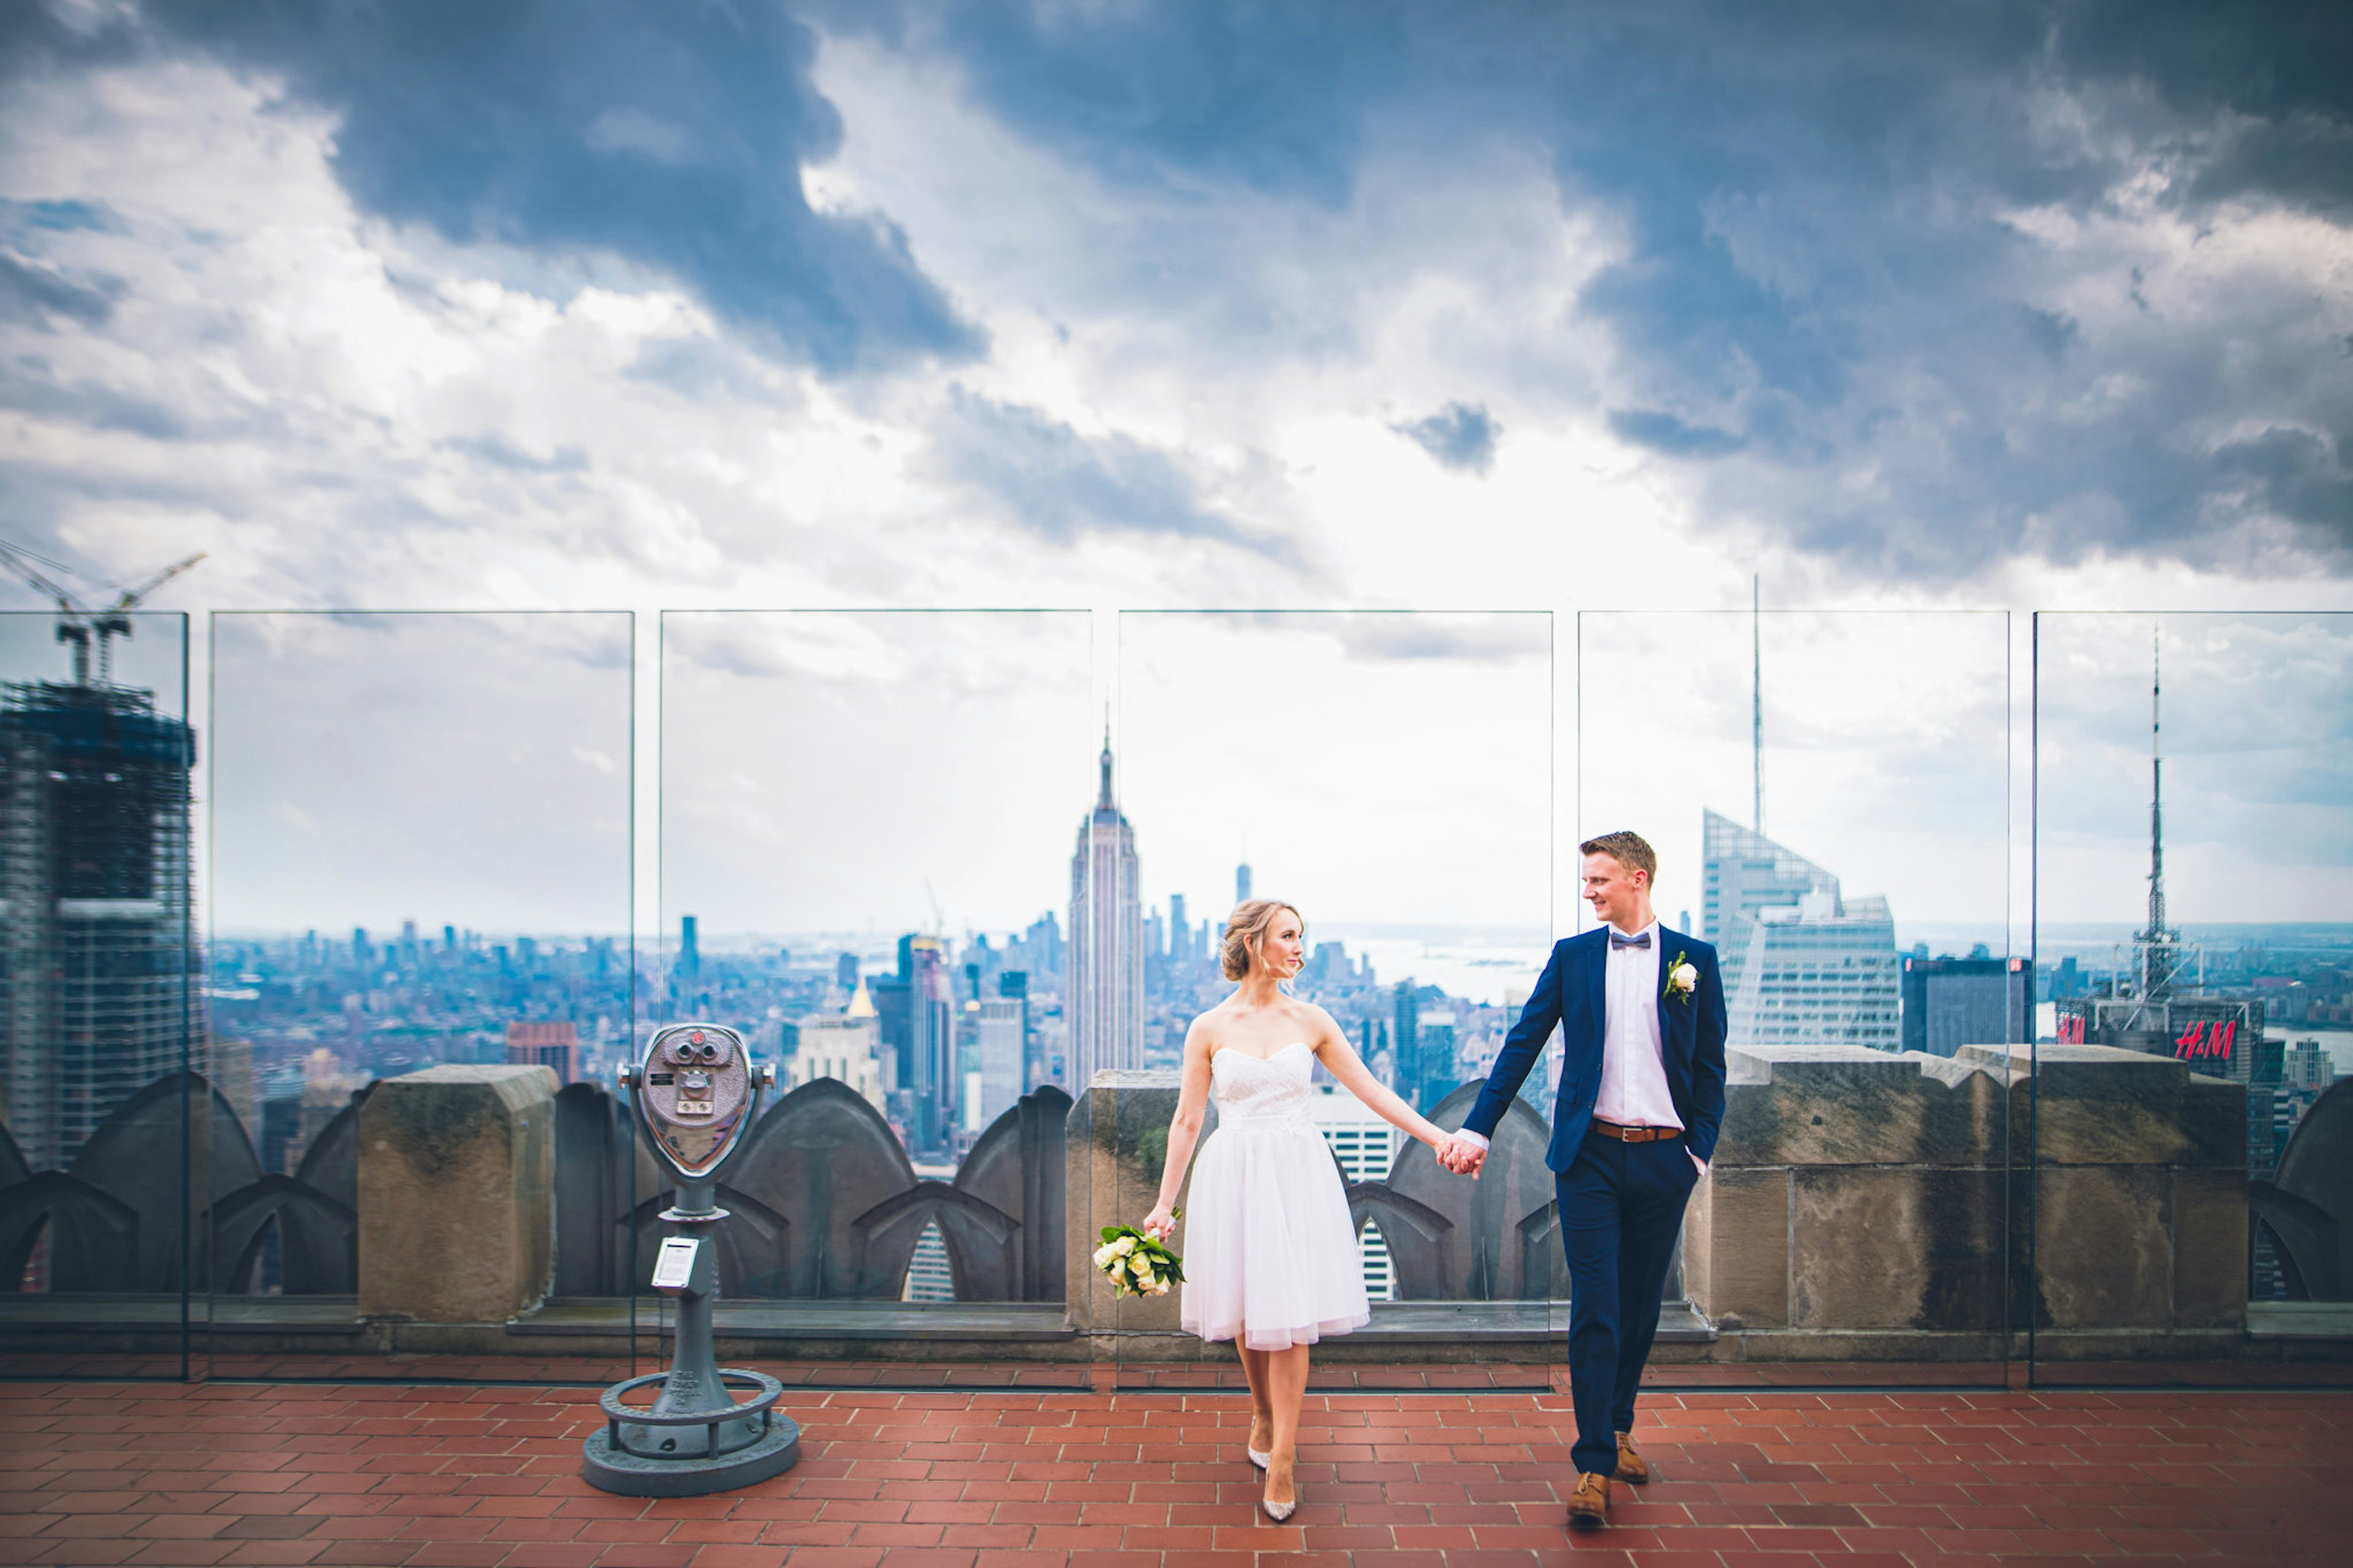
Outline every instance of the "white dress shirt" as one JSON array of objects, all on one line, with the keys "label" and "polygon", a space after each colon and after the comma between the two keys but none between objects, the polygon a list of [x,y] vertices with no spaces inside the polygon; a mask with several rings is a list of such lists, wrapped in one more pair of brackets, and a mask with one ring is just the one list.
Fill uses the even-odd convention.
[{"label": "white dress shirt", "polygon": [[[1675,1110],[1665,1071],[1658,1007],[1664,958],[1661,928],[1655,920],[1642,931],[1624,935],[1651,937],[1648,948],[1609,946],[1606,959],[1603,1065],[1593,1112],[1594,1117],[1623,1126],[1669,1127],[1683,1131],[1683,1123]],[[1452,1134],[1461,1144],[1483,1152],[1490,1141],[1466,1129]],[[1706,1168],[1694,1152],[1692,1160],[1704,1172]]]},{"label": "white dress shirt", "polygon": [[1661,929],[1655,920],[1642,931],[1625,934],[1649,940],[1645,947],[1609,946],[1606,958],[1604,1049],[1593,1114],[1599,1120],[1623,1126],[1683,1128],[1672,1099],[1663,1062],[1663,1046],[1657,1011],[1662,963]]}]

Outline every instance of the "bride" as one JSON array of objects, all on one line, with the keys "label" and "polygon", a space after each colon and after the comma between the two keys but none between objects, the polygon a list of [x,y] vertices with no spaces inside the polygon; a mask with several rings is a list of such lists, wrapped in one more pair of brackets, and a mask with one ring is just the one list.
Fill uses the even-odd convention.
[{"label": "bride", "polygon": [[1356,1239],[1338,1169],[1306,1112],[1314,1062],[1384,1119],[1436,1150],[1448,1136],[1372,1076],[1328,1013],[1282,990],[1304,963],[1303,921],[1290,904],[1255,899],[1236,907],[1224,931],[1220,967],[1238,990],[1193,1021],[1186,1041],[1180,1099],[1170,1126],[1157,1205],[1139,1227],[1165,1240],[1175,1228],[1174,1206],[1201,1131],[1207,1100],[1215,1095],[1220,1121],[1192,1174],[1181,1315],[1182,1327],[1209,1342],[1236,1339],[1254,1406],[1248,1457],[1266,1473],[1262,1506],[1275,1521],[1289,1519],[1296,1505],[1294,1449],[1311,1347],[1324,1333],[1343,1334],[1370,1321]]}]

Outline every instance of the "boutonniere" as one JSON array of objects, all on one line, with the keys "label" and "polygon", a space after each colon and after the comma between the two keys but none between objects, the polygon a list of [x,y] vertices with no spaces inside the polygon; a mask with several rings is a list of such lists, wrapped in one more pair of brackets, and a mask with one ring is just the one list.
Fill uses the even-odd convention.
[{"label": "boutonniere", "polygon": [[1695,990],[1698,975],[1697,968],[1688,962],[1686,954],[1680,951],[1667,971],[1662,998],[1688,1002]]}]

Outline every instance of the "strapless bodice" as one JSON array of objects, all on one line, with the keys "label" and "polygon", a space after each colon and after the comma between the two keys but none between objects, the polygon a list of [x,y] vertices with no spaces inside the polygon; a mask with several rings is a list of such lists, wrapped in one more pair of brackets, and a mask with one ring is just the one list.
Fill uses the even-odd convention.
[{"label": "strapless bodice", "polygon": [[1212,1095],[1218,1105],[1220,1129],[1267,1126],[1313,1128],[1307,1114],[1314,1057],[1305,1041],[1291,1044],[1262,1059],[1229,1047],[1211,1057]]}]

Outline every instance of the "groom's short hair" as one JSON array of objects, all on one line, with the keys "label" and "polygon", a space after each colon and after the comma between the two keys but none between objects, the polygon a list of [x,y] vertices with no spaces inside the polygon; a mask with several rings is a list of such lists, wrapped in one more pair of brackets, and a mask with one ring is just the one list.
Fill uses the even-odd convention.
[{"label": "groom's short hair", "polygon": [[1607,855],[1616,859],[1629,870],[1641,870],[1650,883],[1656,883],[1657,856],[1651,846],[1639,835],[1631,831],[1620,830],[1599,836],[1581,844],[1580,852],[1584,855]]}]

